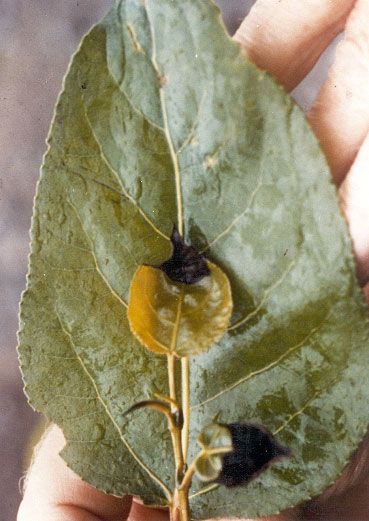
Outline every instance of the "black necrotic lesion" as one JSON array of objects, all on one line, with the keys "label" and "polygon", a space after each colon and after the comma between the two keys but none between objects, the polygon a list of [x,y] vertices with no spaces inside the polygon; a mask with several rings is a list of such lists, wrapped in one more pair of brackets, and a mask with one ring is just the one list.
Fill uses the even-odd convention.
[{"label": "black necrotic lesion", "polygon": [[218,483],[227,487],[232,487],[246,484],[255,478],[272,463],[284,457],[289,457],[293,454],[290,449],[280,444],[272,434],[268,430],[261,426],[245,423],[232,423],[225,426],[230,430],[232,438],[233,451],[224,456],[222,469],[216,481]]},{"label": "black necrotic lesion", "polygon": [[174,227],[171,237],[171,241],[173,249],[171,257],[159,265],[155,267],[163,271],[172,281],[182,283],[189,285],[200,282],[203,278],[210,275],[210,271],[205,257],[190,245],[186,244],[175,226]]}]

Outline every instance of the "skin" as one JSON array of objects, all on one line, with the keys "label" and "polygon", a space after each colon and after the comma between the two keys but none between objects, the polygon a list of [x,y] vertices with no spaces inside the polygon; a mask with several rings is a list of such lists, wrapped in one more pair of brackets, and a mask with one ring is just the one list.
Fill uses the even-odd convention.
[{"label": "skin", "polygon": [[[234,37],[241,45],[246,55],[260,67],[273,73],[288,91],[292,90],[308,73],[331,40],[344,29],[346,38],[338,47],[334,63],[314,105],[308,115],[312,127],[320,141],[332,170],[333,179],[337,186],[342,209],[349,225],[356,257],[358,274],[364,293],[369,302],[369,41],[369,0],[258,0]],[[18,521],[126,521],[168,521],[168,512],[145,508],[129,497],[121,499],[109,496],[97,491],[77,477],[65,464],[58,454],[64,444],[63,434],[54,425],[47,432],[36,451],[33,463],[27,475],[24,496],[18,515]],[[369,520],[369,469],[369,436],[364,441],[338,482],[321,496],[307,504],[268,520],[278,521],[295,520],[303,521],[314,520],[324,521],[333,520],[359,521]]]}]

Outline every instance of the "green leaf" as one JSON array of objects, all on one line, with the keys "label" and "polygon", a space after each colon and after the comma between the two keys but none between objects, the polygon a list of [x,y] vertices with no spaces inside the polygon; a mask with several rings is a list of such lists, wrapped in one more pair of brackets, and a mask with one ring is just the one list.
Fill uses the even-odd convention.
[{"label": "green leaf", "polygon": [[[293,451],[295,457],[274,466],[248,486],[228,490],[222,487],[190,500],[194,518],[268,515],[296,504],[322,491],[337,478],[365,433],[369,420],[366,378],[369,370],[368,313],[356,280],[350,240],[323,155],[301,112],[270,76],[246,62],[238,47],[226,35],[217,10],[208,0],[127,0],[118,2],[106,18],[86,36],[71,65],[57,107],[36,199],[32,228],[32,249],[28,281],[21,308],[20,356],[27,392],[32,405],[63,428],[67,443],[61,454],[71,468],[94,486],[117,495],[132,493],[152,504],[167,504],[162,484],[173,487],[172,449],[165,419],[154,411],[139,411],[130,419],[121,415],[133,403],[157,394],[168,395],[165,359],[141,348],[129,329],[126,310],[130,283],[139,264],[157,265],[171,254],[169,236],[175,223],[187,241],[221,267],[231,280],[234,310],[230,328],[216,347],[193,359],[191,366],[191,454],[195,456],[197,431],[221,411],[224,423],[247,421],[263,424]],[[195,480],[193,494],[202,486]]]},{"label": "green leaf", "polygon": [[205,277],[199,282],[190,285],[171,281],[161,270],[148,266],[139,267],[132,280],[128,310],[128,318],[131,329],[142,345],[157,354],[174,354],[179,357],[195,355],[205,351],[219,340],[223,335],[227,328],[232,309],[232,299],[228,279],[221,269],[214,264],[209,262],[210,275]]}]

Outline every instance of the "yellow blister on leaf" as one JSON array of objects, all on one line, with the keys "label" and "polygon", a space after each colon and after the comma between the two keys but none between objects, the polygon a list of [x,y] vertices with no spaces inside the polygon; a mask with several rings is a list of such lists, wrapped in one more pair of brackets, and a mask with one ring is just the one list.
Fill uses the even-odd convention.
[{"label": "yellow blister on leaf", "polygon": [[209,275],[203,277],[200,281],[193,284],[187,284],[173,281],[160,269],[144,265],[139,267],[134,276],[131,284],[128,317],[131,330],[142,344],[150,350],[158,354],[173,354],[179,357],[191,356],[204,352],[219,340],[227,329],[232,310],[232,299],[230,286],[228,278],[220,268],[207,260]]}]

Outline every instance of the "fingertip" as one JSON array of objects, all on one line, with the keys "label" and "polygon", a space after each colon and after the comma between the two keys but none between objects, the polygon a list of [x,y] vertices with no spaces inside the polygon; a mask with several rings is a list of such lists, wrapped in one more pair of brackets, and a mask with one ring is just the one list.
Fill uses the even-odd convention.
[{"label": "fingertip", "polygon": [[345,28],[344,38],[337,46],[334,63],[330,68],[327,79],[320,91],[316,100],[308,116],[315,133],[322,144],[332,171],[333,178],[337,185],[341,183],[348,172],[369,129],[369,104],[368,100],[369,76],[369,4],[368,0],[357,0],[347,20]]},{"label": "fingertip", "polygon": [[360,283],[363,285],[367,283],[369,279],[369,173],[368,167],[369,163],[369,134],[368,134],[348,174],[339,189],[339,197],[342,209],[347,220],[353,244],[354,251],[357,262],[357,270]]},{"label": "fingertip", "polygon": [[287,90],[292,90],[310,71],[322,53],[333,39],[343,28],[347,17],[355,0],[343,0],[339,2],[333,2],[329,0],[307,0],[300,2],[293,0],[257,0],[233,38],[239,42],[250,60],[261,68],[270,72],[284,85]]}]

